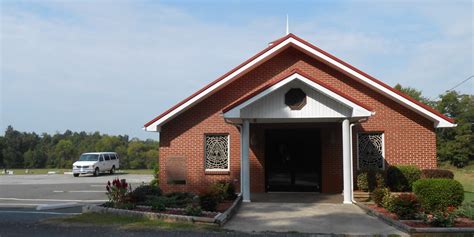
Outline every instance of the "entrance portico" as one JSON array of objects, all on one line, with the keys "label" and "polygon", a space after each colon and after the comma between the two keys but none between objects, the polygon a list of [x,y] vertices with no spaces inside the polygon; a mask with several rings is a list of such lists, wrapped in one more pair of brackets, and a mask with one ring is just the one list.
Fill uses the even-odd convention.
[{"label": "entrance portico", "polygon": [[[226,122],[234,124],[240,128],[241,142],[241,190],[244,202],[251,202],[250,191],[250,167],[249,156],[251,140],[251,125],[269,124],[277,125],[294,124],[310,124],[323,126],[328,123],[340,125],[340,133],[342,152],[342,164],[343,184],[343,203],[352,203],[352,146],[351,125],[373,114],[370,109],[354,99],[315,79],[298,71],[294,71],[290,76],[281,79],[247,96],[223,110]],[[320,139],[335,139],[321,136]]]}]

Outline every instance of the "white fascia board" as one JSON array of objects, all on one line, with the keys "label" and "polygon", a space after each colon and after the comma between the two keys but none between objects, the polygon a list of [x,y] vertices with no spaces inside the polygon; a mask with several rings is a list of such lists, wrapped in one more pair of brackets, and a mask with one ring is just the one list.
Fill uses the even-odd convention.
[{"label": "white fascia board", "polygon": [[159,131],[161,125],[194,104],[209,96],[213,91],[228,83],[238,75],[264,60],[267,57],[291,43],[303,49],[321,59],[349,74],[357,78],[370,87],[385,94],[399,103],[404,104],[410,109],[433,121],[434,121],[435,127],[455,127],[456,125],[446,120],[418,105],[379,84],[331,58],[299,41],[293,38],[288,38],[271,49],[235,71],[226,77],[192,98],[164,116],[150,125],[144,128],[145,131]]},{"label": "white fascia board", "polygon": [[299,80],[314,89],[339,102],[352,109],[352,117],[368,117],[374,114],[373,113],[364,108],[341,96],[328,89],[297,73],[295,73],[290,76],[277,83],[251,98],[232,109],[224,114],[224,118],[229,118],[227,119],[236,118],[240,118],[240,114],[241,110],[262,98],[267,95],[277,90],[287,84],[295,80]]},{"label": "white fascia board", "polygon": [[145,131],[158,131],[160,126],[165,122],[183,111],[187,108],[200,101],[209,95],[215,90],[220,87],[226,84],[238,75],[262,61],[266,58],[282,48],[289,44],[292,38],[289,38],[282,42],[278,45],[264,53],[247,64],[243,66],[226,77],[205,90],[189,100],[184,103],[172,111],[153,123],[146,127],[145,126]]},{"label": "white fascia board", "polygon": [[446,127],[455,127],[456,125],[448,121],[418,105],[392,91],[370,79],[353,70],[329,57],[318,51],[295,39],[290,38],[291,43],[292,43],[316,56],[341,69],[347,73],[363,81],[367,85],[389,96],[389,97],[402,104],[406,104],[408,108],[435,122],[435,128]]}]

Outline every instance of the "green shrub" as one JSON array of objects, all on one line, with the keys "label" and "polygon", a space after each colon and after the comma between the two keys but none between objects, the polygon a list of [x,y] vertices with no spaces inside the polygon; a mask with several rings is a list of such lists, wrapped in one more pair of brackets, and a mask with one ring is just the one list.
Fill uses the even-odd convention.
[{"label": "green shrub", "polygon": [[209,211],[216,211],[217,206],[219,202],[219,197],[217,197],[212,193],[207,193],[205,194],[204,194],[199,197],[200,203],[200,205],[204,210]]},{"label": "green shrub", "polygon": [[213,183],[210,187],[209,192],[211,193],[220,199],[220,201],[225,200],[232,200],[236,198],[235,187],[233,183],[231,182],[224,181],[220,181],[216,183]]},{"label": "green shrub", "polygon": [[413,189],[415,194],[420,202],[422,208],[429,212],[439,211],[443,211],[450,207],[458,207],[463,202],[464,198],[464,190],[462,185],[458,181],[450,179],[422,179],[417,181],[413,185]]},{"label": "green shrub", "polygon": [[431,214],[424,214],[423,217],[423,221],[426,223],[436,227],[451,227],[453,226],[455,222],[455,218],[457,217],[457,213],[453,210],[447,210],[445,211],[436,211]]},{"label": "green shrub", "polygon": [[185,214],[191,216],[201,216],[202,214],[202,210],[200,206],[188,205],[185,210]]},{"label": "green shrub", "polygon": [[459,207],[458,212],[459,215],[470,219],[473,220],[474,220],[474,202],[466,202],[462,204],[463,205]]},{"label": "green shrub", "polygon": [[192,193],[186,192],[174,192],[166,195],[169,199],[169,206],[167,207],[180,208],[185,208],[188,204],[192,203],[193,199],[196,195]]},{"label": "green shrub", "polygon": [[376,202],[377,206],[382,207],[383,205],[383,198],[387,195],[391,195],[391,194],[388,188],[375,188],[371,194],[371,197],[375,204]]},{"label": "green shrub", "polygon": [[396,214],[399,218],[399,219],[406,220],[416,219],[417,215],[419,212],[420,205],[415,195],[404,193],[394,198],[391,204],[391,211]]},{"label": "green shrub", "polygon": [[155,211],[162,211],[166,210],[167,203],[168,199],[163,197],[162,197],[155,199],[151,204],[151,209]]},{"label": "green shrub", "polygon": [[361,170],[363,171],[359,171],[359,173],[357,177],[357,186],[360,190],[367,191],[371,191],[378,187],[382,187],[385,186],[385,181],[383,172],[378,170]]},{"label": "green shrub", "polygon": [[421,171],[421,178],[423,179],[436,178],[440,178],[453,179],[454,177],[454,176],[453,172],[449,170],[439,169],[425,169]]},{"label": "green shrub", "polygon": [[398,165],[396,166],[392,166],[388,167],[387,172],[387,184],[392,192],[404,192],[411,191],[413,183],[419,179],[420,179],[421,172],[419,168],[415,166],[411,165]]},{"label": "green shrub", "polygon": [[395,211],[394,210],[394,206],[393,204],[395,197],[393,195],[389,194],[390,195],[385,195],[382,200],[382,207],[386,209],[391,212]]},{"label": "green shrub", "polygon": [[151,180],[150,185],[155,186],[159,186],[160,182],[159,177],[160,175],[159,164],[155,163],[153,165],[153,177],[154,177],[152,181]]},{"label": "green shrub", "polygon": [[129,193],[130,200],[133,202],[137,203],[141,203],[145,202],[148,196],[160,196],[162,193],[161,189],[157,186],[146,184],[142,184]]}]

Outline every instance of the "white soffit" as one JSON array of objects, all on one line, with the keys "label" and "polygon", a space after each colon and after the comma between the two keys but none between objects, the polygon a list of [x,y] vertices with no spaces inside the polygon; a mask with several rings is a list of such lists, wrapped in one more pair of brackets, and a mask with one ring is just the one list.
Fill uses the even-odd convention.
[{"label": "white soffit", "polygon": [[295,73],[279,82],[240,104],[225,113],[224,114],[224,118],[241,118],[241,111],[259,100],[264,97],[276,91],[282,87],[295,80],[299,80],[313,89],[344,105],[352,109],[352,113],[351,117],[368,117],[372,115],[372,112],[360,106],[344,97],[313,81],[297,73]]}]

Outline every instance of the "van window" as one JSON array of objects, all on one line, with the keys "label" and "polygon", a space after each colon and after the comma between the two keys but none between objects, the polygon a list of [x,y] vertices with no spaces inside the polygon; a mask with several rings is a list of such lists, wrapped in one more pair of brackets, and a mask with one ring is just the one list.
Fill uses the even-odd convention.
[{"label": "van window", "polygon": [[104,157],[106,161],[109,161],[110,159],[109,154],[103,154]]},{"label": "van window", "polygon": [[116,160],[116,158],[115,154],[109,154],[111,159],[112,160]]},{"label": "van window", "polygon": [[99,162],[103,162],[104,161],[103,154],[101,157],[100,155]]}]

